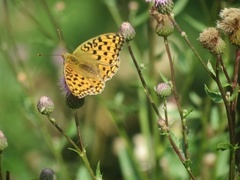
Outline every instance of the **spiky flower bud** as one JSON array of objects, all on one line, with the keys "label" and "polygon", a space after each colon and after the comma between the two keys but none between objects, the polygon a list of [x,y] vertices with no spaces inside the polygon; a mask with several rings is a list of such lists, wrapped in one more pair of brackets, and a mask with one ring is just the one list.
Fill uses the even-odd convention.
[{"label": "spiky flower bud", "polygon": [[240,9],[238,8],[225,8],[220,12],[220,16],[221,20],[217,21],[217,28],[218,28],[224,32],[229,38],[229,41],[233,44],[239,46],[240,46]]},{"label": "spiky flower bud", "polygon": [[41,173],[40,176],[40,180],[57,180],[57,178],[53,170],[48,168],[44,168]]},{"label": "spiky flower bud", "polygon": [[225,43],[220,36],[220,35],[219,31],[215,28],[213,27],[211,27],[206,29],[201,33],[200,34],[199,39],[198,39],[203,46],[204,48],[208,49],[211,53],[216,54],[222,54],[224,51],[226,47]]},{"label": "spiky flower bud", "polygon": [[160,83],[155,87],[154,88],[154,89],[158,95],[160,95],[162,97],[166,97],[170,95],[172,91],[171,86],[167,83]]},{"label": "spiky flower bud", "polygon": [[146,2],[154,2],[154,6],[157,8],[158,12],[162,13],[163,14],[168,14],[172,12],[173,6],[174,4],[172,0],[146,0]]},{"label": "spiky flower bud", "polygon": [[8,143],[6,138],[3,132],[0,130],[0,154],[8,145]]},{"label": "spiky flower bud", "polygon": [[47,96],[43,96],[38,100],[37,107],[38,110],[41,114],[45,115],[49,115],[53,112],[54,108],[54,104],[52,100],[48,97]]},{"label": "spiky flower bud", "polygon": [[134,29],[131,24],[127,22],[123,22],[121,25],[119,32],[125,37],[127,41],[130,41],[134,39],[136,34],[135,30]]},{"label": "spiky flower bud", "polygon": [[79,98],[73,95],[74,94],[68,94],[70,95],[66,95],[66,103],[69,108],[73,109],[77,109],[83,106],[85,101],[85,98]]},{"label": "spiky flower bud", "polygon": [[156,32],[159,36],[166,37],[170,35],[174,30],[174,26],[172,22],[169,18],[168,15],[160,14],[158,15],[162,17],[158,18],[161,20],[159,21],[158,22],[158,23],[156,27]]}]

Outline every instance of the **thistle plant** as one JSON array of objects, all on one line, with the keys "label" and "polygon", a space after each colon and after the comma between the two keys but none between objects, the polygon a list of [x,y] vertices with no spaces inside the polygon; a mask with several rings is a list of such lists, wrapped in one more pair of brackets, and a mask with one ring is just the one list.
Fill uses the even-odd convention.
[{"label": "thistle plant", "polygon": [[[121,1],[67,2],[48,2],[44,0],[37,3],[14,0],[10,3],[4,0],[2,11],[0,45],[2,85],[0,89],[2,97],[0,125],[5,135],[0,130],[0,180],[16,177],[23,179],[34,177],[42,179],[126,179],[138,180],[157,179],[238,179],[240,174],[239,125],[239,102],[240,12],[238,2],[225,0],[215,1],[183,1],[161,0]],[[39,53],[45,54],[38,58]],[[22,145],[14,142],[21,141]]]}]

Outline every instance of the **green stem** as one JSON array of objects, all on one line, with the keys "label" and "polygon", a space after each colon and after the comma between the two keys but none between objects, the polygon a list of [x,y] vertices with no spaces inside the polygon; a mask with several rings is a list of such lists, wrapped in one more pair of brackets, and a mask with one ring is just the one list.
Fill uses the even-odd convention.
[{"label": "green stem", "polygon": [[[144,89],[145,94],[147,95],[148,99],[152,106],[159,119],[163,119],[160,114],[154,101],[150,93],[149,92],[148,88],[145,81],[140,68],[132,51],[130,44],[128,42],[128,49],[130,53],[132,59],[134,63],[136,68],[141,81]],[[190,177],[194,180],[196,179],[192,173],[190,168],[187,166],[186,165],[186,160],[182,153],[175,143],[170,134],[169,129],[167,133],[168,135],[168,139],[172,147],[175,152],[186,169]]]},{"label": "green stem", "polygon": [[59,29],[59,27],[58,23],[55,19],[50,10],[46,1],[47,0],[41,0],[42,4],[43,2],[43,7],[45,8],[46,12],[47,13],[49,18],[53,25],[55,30]]},{"label": "green stem", "polygon": [[182,128],[183,139],[184,147],[184,151],[183,149],[186,159],[189,159],[188,147],[188,143],[187,132],[186,123],[184,121],[183,113],[182,108],[180,104],[180,103],[177,91],[176,84],[175,73],[174,66],[170,50],[167,37],[164,37],[164,42],[165,46],[169,61],[171,72],[171,79],[173,87],[173,92],[178,109],[179,114],[180,116]]},{"label": "green stem", "polygon": [[77,132],[77,133],[79,141],[79,145],[80,151],[83,151],[84,150],[83,146],[82,137],[81,139],[80,129],[78,117],[77,111],[74,112],[74,116]]},{"label": "green stem", "polygon": [[[214,79],[218,86],[220,92],[223,99],[224,104],[227,115],[228,124],[230,140],[230,144],[233,146],[235,146],[235,137],[234,126],[231,111],[230,107],[230,103],[228,101],[226,97],[226,94],[224,90],[220,81],[219,74],[219,67],[220,62],[219,60],[220,56],[217,56],[216,71],[216,78],[214,78]],[[229,178],[230,180],[234,180],[235,178],[235,163],[234,150],[231,149],[230,152],[230,159],[229,174]]]},{"label": "green stem", "polygon": [[229,84],[233,83],[232,82],[229,75],[228,74],[228,73],[225,66],[221,57],[220,56],[219,61],[220,63],[226,78]]},{"label": "green stem", "polygon": [[213,75],[209,69],[207,67],[200,56],[192,45],[187,36],[185,32],[183,31],[182,30],[175,20],[170,14],[169,16],[168,16],[174,25],[180,33],[181,35],[192,50],[195,55],[199,61],[205,69],[209,74],[212,78]]},{"label": "green stem", "polygon": [[65,135],[65,133],[59,125],[57,124],[55,119],[49,116],[48,117],[49,120],[56,128],[68,141],[75,149],[78,153],[79,155],[82,159],[86,167],[87,168],[90,175],[93,180],[95,180],[96,179],[92,169],[88,160],[88,158],[87,158],[85,149],[84,148],[82,152],[79,147],[74,143],[76,142],[73,142],[71,138],[70,139],[66,133]]},{"label": "green stem", "polygon": [[159,119],[162,119],[157,107],[154,101],[153,100],[153,99],[148,88],[144,78],[142,74],[142,72],[139,66],[133,53],[131,47],[129,43],[128,44],[128,49],[133,61],[138,73],[140,79],[144,89],[145,94],[146,94],[149,101],[153,108]]}]

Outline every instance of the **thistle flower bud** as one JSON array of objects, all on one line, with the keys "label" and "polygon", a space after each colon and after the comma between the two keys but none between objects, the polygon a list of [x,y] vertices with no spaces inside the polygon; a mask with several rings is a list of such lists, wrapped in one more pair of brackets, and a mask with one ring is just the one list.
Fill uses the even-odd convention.
[{"label": "thistle flower bud", "polygon": [[85,101],[85,98],[79,98],[73,95],[74,94],[68,94],[70,95],[66,95],[66,103],[69,108],[73,109],[77,109],[83,106]]},{"label": "thistle flower bud", "polygon": [[42,96],[39,100],[37,104],[37,108],[40,113],[44,115],[49,115],[53,112],[54,108],[54,104],[52,100],[48,97],[46,96]]},{"label": "thistle flower bud", "polygon": [[166,97],[170,95],[172,91],[171,86],[169,84],[165,83],[160,83],[155,87],[154,88],[154,89],[158,95],[160,95],[162,97]]},{"label": "thistle flower bud", "polygon": [[172,12],[173,6],[174,4],[172,0],[146,0],[146,2],[154,2],[154,6],[157,8],[158,12],[162,13],[163,14],[168,14]]},{"label": "thistle flower bud", "polygon": [[134,39],[136,34],[135,30],[134,29],[131,24],[127,22],[123,22],[121,25],[119,32],[125,37],[127,41],[130,41]]},{"label": "thistle flower bud", "polygon": [[204,48],[208,49],[211,53],[216,54],[222,54],[224,51],[226,47],[225,43],[220,36],[220,34],[218,30],[215,28],[211,27],[206,29],[201,33],[200,34],[199,39],[198,39],[203,46]]},{"label": "thistle flower bud", "polygon": [[41,173],[40,176],[40,180],[57,180],[57,178],[53,170],[48,168],[44,168]]},{"label": "thistle flower bud", "polygon": [[7,149],[8,144],[7,140],[3,132],[0,130],[0,154],[6,147]]},{"label": "thistle flower bud", "polygon": [[240,9],[238,8],[225,8],[220,12],[220,16],[221,20],[217,21],[217,28],[218,28],[224,32],[229,38],[229,41],[233,44],[239,46],[240,46]]},{"label": "thistle flower bud", "polygon": [[156,27],[156,32],[159,36],[166,37],[170,35],[174,30],[174,26],[172,22],[167,15],[161,14],[160,13],[161,18],[159,19],[161,19],[158,23]]}]

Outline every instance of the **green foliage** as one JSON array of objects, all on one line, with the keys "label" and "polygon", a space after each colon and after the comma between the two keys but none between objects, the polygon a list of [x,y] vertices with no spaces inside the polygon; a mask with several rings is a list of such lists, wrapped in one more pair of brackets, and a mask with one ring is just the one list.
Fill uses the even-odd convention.
[{"label": "green foliage", "polygon": [[[198,1],[182,0],[174,1],[175,5],[174,9],[175,19],[178,24],[186,34],[195,50],[200,54],[206,67],[201,64],[186,42],[177,30],[168,38],[168,42],[173,61],[176,84],[172,84],[177,90],[182,112],[180,115],[174,94],[167,98],[165,102],[154,93],[154,87],[159,83],[172,81],[171,71],[166,50],[166,41],[155,34],[155,19],[149,15],[149,9],[151,5],[142,0],[131,1],[103,0],[73,1],[19,1],[13,0],[3,2],[0,8],[1,15],[0,26],[0,69],[1,84],[0,93],[1,97],[0,106],[0,128],[8,140],[8,146],[2,153],[1,161],[3,172],[10,171],[11,179],[37,179],[42,169],[46,167],[53,169],[58,179],[70,180],[75,179],[92,179],[82,154],[50,123],[49,119],[53,119],[70,139],[80,148],[78,133],[74,119],[78,115],[80,132],[87,159],[97,179],[127,179],[131,180],[160,179],[189,179],[189,170],[196,177],[203,179],[228,179],[229,170],[229,150],[238,151],[238,146],[229,143],[229,128],[222,95],[212,77],[216,77],[216,71],[214,62],[216,58],[202,48],[197,40],[200,32],[206,27],[215,25],[220,9],[227,7],[239,7],[239,1]],[[127,44],[120,53],[121,65],[119,70],[112,80],[107,82],[102,94],[95,96],[87,96],[83,107],[74,111],[68,108],[65,102],[65,98],[58,84],[63,72],[63,61],[60,55],[64,52],[72,52],[78,45],[92,37],[109,32],[117,32],[122,21],[129,21],[136,30],[136,38],[130,44],[134,55],[141,68],[140,72],[145,80],[150,94],[163,120],[168,119],[168,126],[164,131],[160,131],[157,123],[160,118],[156,114],[139,78],[136,68],[129,54]],[[39,114],[36,107],[38,99],[43,96],[48,96],[53,100],[55,109],[49,118]],[[232,84],[223,80],[224,72],[220,71],[220,79],[225,92],[231,93],[227,97],[227,103],[233,103],[238,98],[239,86],[233,88]],[[234,72],[235,48],[228,43],[227,50],[223,56],[225,66],[231,77]],[[182,162],[179,157],[187,157],[185,150],[188,150],[189,156]],[[174,149],[173,144],[180,150],[179,155]],[[62,43],[56,29],[61,31]],[[44,54],[39,58],[38,53]],[[236,104],[238,111],[240,104]]]}]

